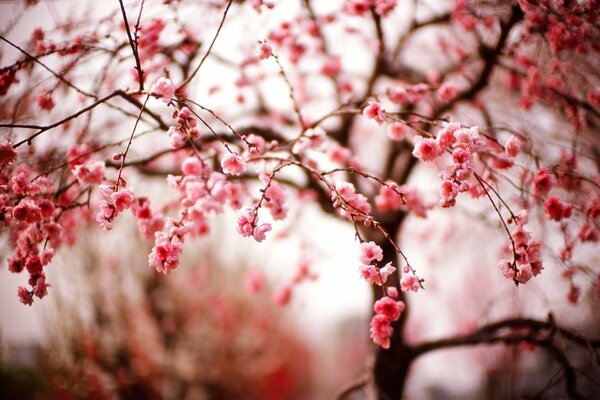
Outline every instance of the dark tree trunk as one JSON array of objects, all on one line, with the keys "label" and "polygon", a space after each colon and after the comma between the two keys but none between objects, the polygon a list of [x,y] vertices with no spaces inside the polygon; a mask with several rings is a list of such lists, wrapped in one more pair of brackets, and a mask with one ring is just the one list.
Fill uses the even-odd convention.
[{"label": "dark tree trunk", "polygon": [[[378,348],[373,373],[374,380],[376,385],[378,398],[382,400],[398,399],[402,398],[407,376],[412,362],[414,358],[412,349],[404,343],[404,336],[403,332],[408,313],[408,306],[399,320],[394,323],[394,332],[391,338],[389,349]],[[367,239],[376,241],[383,250],[384,256],[382,262],[382,266],[391,261],[400,271],[398,256],[393,245],[388,240],[382,237],[370,237]],[[404,218],[401,215],[394,223],[384,227],[393,238]],[[394,274],[388,278],[388,283],[393,286],[399,288],[399,274]],[[373,291],[374,301],[383,296],[382,288],[377,286],[373,286]],[[406,301],[403,292],[399,291],[400,300]]]}]

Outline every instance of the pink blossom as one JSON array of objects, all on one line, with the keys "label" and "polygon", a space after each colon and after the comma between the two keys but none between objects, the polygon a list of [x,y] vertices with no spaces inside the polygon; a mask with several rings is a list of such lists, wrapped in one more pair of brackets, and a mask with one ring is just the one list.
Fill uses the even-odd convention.
[{"label": "pink blossom", "polygon": [[407,90],[404,86],[398,85],[394,85],[387,89],[387,96],[393,103],[402,105],[409,102],[409,94]]},{"label": "pink blossom", "polygon": [[133,202],[134,198],[133,194],[127,188],[122,188],[117,192],[112,193],[111,198],[113,202],[115,209],[119,212],[123,211],[130,208]]},{"label": "pink blossom", "polygon": [[156,268],[157,272],[166,273],[178,267],[179,263],[179,256],[182,250],[182,243],[178,236],[174,235],[172,238],[164,232],[155,232],[155,245],[148,257],[149,266]]},{"label": "pink blossom", "polygon": [[503,259],[499,261],[498,266],[498,267],[506,278],[511,280],[514,279],[515,275],[515,271],[510,261]]},{"label": "pink blossom", "polygon": [[190,156],[183,161],[181,167],[183,174],[188,175],[192,175],[197,176],[202,175],[205,171],[204,163],[197,158],[199,157],[194,156]]},{"label": "pink blossom", "polygon": [[288,304],[291,299],[292,293],[292,287],[289,285],[284,285],[276,290],[273,296],[273,299],[276,305],[282,307]]},{"label": "pink blossom", "polygon": [[50,92],[42,92],[37,96],[36,101],[37,104],[39,108],[43,110],[50,111],[54,108],[55,104],[55,103]]},{"label": "pink blossom", "polygon": [[264,203],[265,207],[269,209],[273,218],[276,220],[280,220],[284,219],[287,215],[288,210],[285,204],[287,195],[282,185],[275,180],[271,180],[269,186],[264,193],[265,199]]},{"label": "pink blossom", "polygon": [[392,275],[396,270],[396,268],[392,266],[392,262],[388,262],[384,267],[380,268],[379,273],[382,283],[384,283],[387,281],[388,277]]},{"label": "pink blossom", "polygon": [[389,320],[394,321],[398,319],[405,308],[405,304],[400,301],[396,301],[386,295],[374,303],[373,309],[376,313],[385,316]]},{"label": "pink blossom", "polygon": [[272,227],[269,223],[264,223],[259,225],[254,228],[253,235],[254,239],[258,242],[262,242],[266,239],[266,235],[265,234],[270,231],[271,231]]},{"label": "pink blossom", "polygon": [[0,168],[4,166],[13,164],[16,159],[17,155],[16,151],[14,150],[10,141],[5,139],[4,141],[0,142]]},{"label": "pink blossom", "polygon": [[441,197],[440,206],[445,208],[455,206],[455,200],[458,194],[458,185],[450,180],[443,180],[440,186],[440,195]]},{"label": "pink blossom", "polygon": [[436,136],[436,140],[442,150],[454,144],[456,140],[455,136],[455,132],[460,128],[460,124],[456,122],[450,122],[445,125],[441,130],[439,130]]},{"label": "pink blossom", "polygon": [[102,161],[97,161],[93,163],[78,164],[73,167],[72,172],[80,184],[97,185],[101,183],[104,175],[105,167],[105,163]]},{"label": "pink blossom", "polygon": [[307,129],[304,133],[296,142],[293,147],[292,152],[297,154],[301,153],[308,148],[312,149],[316,149],[324,142],[326,135],[325,131],[319,127]]},{"label": "pink blossom", "polygon": [[264,138],[258,135],[251,134],[246,137],[245,143],[248,145],[247,151],[250,156],[256,156],[260,155],[265,152],[266,144]]},{"label": "pink blossom", "polygon": [[48,290],[47,289],[50,285],[46,283],[46,278],[44,274],[45,273],[42,273],[36,276],[35,282],[33,286],[33,294],[40,299],[44,297],[48,294]]},{"label": "pink blossom", "polygon": [[184,132],[178,127],[172,126],[168,129],[167,134],[169,137],[169,145],[171,149],[177,149],[181,147],[185,144],[185,139]]},{"label": "pink blossom", "polygon": [[342,216],[355,219],[364,219],[366,215],[371,212],[371,207],[367,199],[364,195],[356,193],[353,184],[346,182],[337,182],[335,188],[337,193],[333,193],[332,198],[334,205],[338,210]]},{"label": "pink blossom", "polygon": [[360,268],[361,277],[371,284],[375,284],[381,286],[382,284],[381,275],[380,277],[379,270],[373,265],[365,265]]},{"label": "pink blossom", "polygon": [[437,142],[433,139],[420,137],[421,139],[417,141],[412,152],[413,156],[425,162],[434,160],[436,158],[441,155],[441,149]]},{"label": "pink blossom", "polygon": [[341,68],[341,63],[339,57],[328,57],[324,62],[321,68],[320,73],[323,75],[330,77],[335,77],[340,74]]},{"label": "pink blossom", "polygon": [[391,181],[387,181],[385,185],[381,185],[379,194],[375,198],[375,204],[378,210],[382,212],[389,211],[394,211],[399,209],[404,203],[404,199],[401,193],[402,193],[398,185]]},{"label": "pink blossom", "polygon": [[18,286],[18,296],[21,303],[25,305],[29,305],[31,306],[33,302],[33,293],[31,292],[26,288],[22,286]]},{"label": "pink blossom", "polygon": [[600,231],[595,226],[588,222],[584,222],[581,226],[576,236],[583,242],[596,242],[600,241]]},{"label": "pink blossom", "polygon": [[390,347],[390,338],[393,332],[393,328],[391,326],[391,321],[383,315],[377,314],[372,317],[370,324],[370,336],[373,342],[386,349]]},{"label": "pink blossom", "polygon": [[545,206],[545,211],[546,217],[550,219],[555,221],[559,221],[565,218],[569,218],[572,213],[572,205],[567,203],[568,204],[563,204],[559,197],[552,196],[546,199]]},{"label": "pink blossom", "polygon": [[416,217],[425,218],[427,215],[427,209],[431,208],[431,206],[425,204],[417,188],[411,185],[404,185],[399,188],[404,193],[406,202],[405,206],[412,211]]},{"label": "pink blossom", "polygon": [[363,115],[367,118],[372,119],[381,125],[384,121],[384,112],[379,102],[371,99],[363,110]]},{"label": "pink blossom", "polygon": [[516,279],[519,283],[524,284],[530,280],[534,275],[530,264],[522,264],[518,266],[518,270],[516,275]]},{"label": "pink blossom", "polygon": [[154,84],[151,88],[150,93],[153,96],[159,99],[168,104],[170,103],[174,96],[175,92],[175,88],[173,84],[170,79],[164,77],[160,77]]},{"label": "pink blossom", "polygon": [[256,55],[258,59],[263,60],[269,58],[272,54],[272,49],[270,45],[268,43],[264,42],[260,42],[257,46],[256,51]]},{"label": "pink blossom", "polygon": [[99,223],[103,230],[108,231],[112,230],[112,223],[113,219],[116,214],[116,211],[113,205],[108,203],[106,200],[102,200],[98,203],[99,209],[96,215],[96,221]]},{"label": "pink blossom", "polygon": [[513,157],[513,158],[517,156],[521,150],[522,146],[523,145],[521,140],[515,136],[511,135],[505,144],[505,151],[508,156]]},{"label": "pink blossom", "polygon": [[397,5],[397,0],[372,0],[374,4],[375,10],[375,12],[383,17],[387,16],[388,14],[394,10]]},{"label": "pink blossom", "polygon": [[430,89],[429,85],[422,83],[418,83],[420,84],[413,85],[408,88],[408,99],[410,103],[415,104],[420,101],[424,99],[429,93]]},{"label": "pink blossom", "polygon": [[383,258],[383,252],[380,246],[375,243],[371,241],[369,242],[364,242],[360,244],[359,251],[359,259],[363,264],[367,265],[371,264],[375,260],[380,262]]},{"label": "pink blossom", "polygon": [[362,15],[369,11],[370,5],[370,0],[348,0],[343,8],[345,12],[351,15]]},{"label": "pink blossom", "polygon": [[540,167],[537,172],[533,180],[534,189],[534,193],[538,195],[543,195],[549,192],[553,186],[555,182],[554,177],[548,173],[548,172],[544,167]]},{"label": "pink blossom", "polygon": [[399,122],[393,122],[389,127],[387,133],[389,138],[393,140],[400,141],[404,139],[406,135],[406,128],[404,124]]},{"label": "pink blossom", "polygon": [[231,153],[222,159],[221,164],[224,172],[231,175],[237,176],[243,173],[246,169],[246,165],[240,156],[234,153]]},{"label": "pink blossom", "polygon": [[459,92],[457,86],[453,82],[447,81],[442,84],[436,91],[436,95],[439,100],[444,103],[448,103],[456,98]]},{"label": "pink blossom", "polygon": [[420,283],[418,278],[413,274],[407,273],[403,273],[401,279],[400,284],[401,290],[405,292],[410,291],[417,292],[420,288]]},{"label": "pink blossom", "polygon": [[251,209],[246,209],[238,216],[237,221],[237,232],[241,234],[242,236],[247,237],[251,236],[253,234],[254,228],[256,221],[256,217],[254,213]]}]

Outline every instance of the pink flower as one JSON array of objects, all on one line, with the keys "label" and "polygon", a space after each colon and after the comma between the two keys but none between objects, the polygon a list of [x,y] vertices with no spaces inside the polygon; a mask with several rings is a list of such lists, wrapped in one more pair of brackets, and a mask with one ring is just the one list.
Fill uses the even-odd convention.
[{"label": "pink flower", "polygon": [[96,185],[101,183],[104,175],[105,167],[105,163],[102,161],[98,161],[93,163],[79,164],[75,165],[72,170],[73,175],[75,176],[80,184]]},{"label": "pink flower", "polygon": [[396,301],[386,295],[374,303],[373,309],[376,313],[385,316],[389,320],[394,321],[398,319],[405,308],[405,304],[401,301]]},{"label": "pink flower", "polygon": [[441,155],[441,149],[437,142],[433,139],[421,137],[414,146],[412,154],[415,157],[425,162],[434,160],[436,158]]},{"label": "pink flower", "polygon": [[231,153],[222,159],[221,164],[224,172],[231,175],[237,176],[243,173],[246,169],[246,165],[240,156],[234,153]]},{"label": "pink flower", "polygon": [[46,283],[46,279],[44,274],[42,273],[38,275],[37,276],[34,286],[33,284],[33,294],[40,299],[44,297],[48,294],[48,290],[47,289],[50,285]]},{"label": "pink flower", "polygon": [[360,244],[359,253],[359,259],[363,264],[367,265],[371,264],[374,260],[381,261],[383,258],[383,252],[381,248],[376,244],[371,241],[369,242],[364,242]]},{"label": "pink flower", "polygon": [[538,195],[543,195],[549,192],[551,188],[552,188],[554,184],[554,180],[553,176],[549,174],[545,168],[541,167],[537,172],[535,176],[533,181],[534,189],[534,193]]},{"label": "pink flower", "polygon": [[446,208],[454,206],[456,197],[458,194],[458,185],[450,180],[443,180],[440,186],[440,195],[441,197],[440,206]]},{"label": "pink flower", "polygon": [[51,95],[49,92],[42,92],[37,96],[36,101],[37,104],[39,108],[43,110],[50,111],[54,108],[55,104]]},{"label": "pink flower", "polygon": [[272,227],[269,223],[264,223],[259,225],[254,228],[253,235],[254,239],[258,242],[263,242],[266,238],[265,233],[271,231]]},{"label": "pink flower", "polygon": [[247,237],[251,236],[253,234],[256,217],[254,213],[251,209],[247,209],[238,216],[237,221],[237,232],[241,234],[242,236]]},{"label": "pink flower", "polygon": [[386,349],[390,347],[390,338],[393,332],[393,328],[391,326],[391,321],[383,315],[377,314],[372,317],[370,324],[370,336],[373,342]]},{"label": "pink flower", "polygon": [[261,154],[265,151],[266,144],[264,139],[260,136],[253,134],[249,134],[245,141],[248,147],[247,151],[250,156],[257,156]]},{"label": "pink flower", "polygon": [[418,278],[412,274],[404,273],[402,276],[400,284],[401,290],[405,292],[410,291],[417,292],[420,288],[420,283]]},{"label": "pink flower", "polygon": [[503,259],[499,261],[498,266],[498,267],[506,278],[511,280],[514,279],[515,275],[515,271],[510,261]]},{"label": "pink flower", "polygon": [[373,265],[365,265],[360,268],[360,272],[363,279],[364,279],[371,284],[375,284],[381,286],[382,284],[381,277],[379,273],[379,270]]},{"label": "pink flower", "polygon": [[522,143],[520,139],[513,135],[511,135],[507,141],[505,145],[505,151],[508,156],[515,158],[521,150],[523,144]]},{"label": "pink flower", "polygon": [[0,143],[0,168],[4,166],[13,164],[16,159],[17,155],[16,151],[14,150],[10,141],[6,140]]},{"label": "pink flower", "polygon": [[181,168],[184,175],[192,175],[197,176],[202,175],[205,170],[202,162],[195,156],[192,156],[185,159],[182,164]]},{"label": "pink flower", "polygon": [[395,85],[387,89],[387,96],[393,103],[398,104],[404,104],[409,102],[409,94],[406,88],[400,85]]},{"label": "pink flower", "polygon": [[559,221],[564,218],[569,218],[572,213],[572,205],[567,203],[568,204],[563,204],[559,197],[552,196],[547,199],[545,205],[545,211],[546,217],[550,219],[555,221]]},{"label": "pink flower", "polygon": [[33,293],[31,292],[26,288],[22,286],[18,286],[18,296],[21,303],[25,305],[29,305],[31,306],[33,302]]},{"label": "pink flower", "polygon": [[263,60],[269,58],[272,54],[272,49],[270,45],[265,42],[260,42],[257,46],[256,51],[256,55],[258,59]]},{"label": "pink flower", "polygon": [[387,16],[390,12],[392,12],[397,5],[397,0],[374,0],[375,12],[383,17]]},{"label": "pink flower", "polygon": [[344,11],[349,14],[354,15],[362,15],[369,11],[370,4],[370,0],[349,0],[344,7]]},{"label": "pink flower", "polygon": [[133,202],[134,198],[133,194],[127,188],[121,188],[118,192],[114,192],[111,196],[112,201],[114,202],[114,206],[119,213],[125,210],[130,208]]},{"label": "pink flower", "polygon": [[183,131],[178,127],[174,126],[172,126],[168,129],[167,134],[169,137],[169,144],[170,148],[175,149],[182,147],[185,143],[185,139]]},{"label": "pink flower", "polygon": [[396,183],[391,181],[387,181],[386,184],[381,186],[379,194],[375,198],[375,204],[378,210],[382,212],[389,211],[394,211],[400,209],[401,206],[404,205],[404,200],[401,194],[402,192]]},{"label": "pink flower", "polygon": [[325,60],[322,66],[320,72],[323,75],[330,77],[334,77],[340,74],[341,69],[341,65],[339,57],[330,57]]},{"label": "pink flower", "polygon": [[284,285],[276,290],[273,296],[273,301],[274,299],[275,304],[282,307],[288,304],[291,299],[292,291],[292,287],[289,285]]},{"label": "pink flower", "polygon": [[444,103],[448,103],[456,98],[459,92],[457,86],[452,82],[448,81],[443,83],[436,91],[436,95],[439,100]]},{"label": "pink flower", "polygon": [[389,126],[388,131],[388,137],[393,140],[400,141],[404,139],[405,137],[406,132],[406,128],[404,124],[399,122],[394,122]]},{"label": "pink flower", "polygon": [[460,128],[460,124],[456,122],[447,123],[437,134],[436,140],[442,150],[454,144],[456,140],[455,136],[455,132]]},{"label": "pink flower", "polygon": [[382,282],[384,283],[387,281],[388,277],[392,275],[396,270],[396,268],[392,266],[392,262],[388,262],[384,267],[380,268],[379,273]]},{"label": "pink flower", "polygon": [[150,94],[168,104],[170,103],[174,96],[175,92],[175,88],[173,84],[170,79],[164,77],[160,77],[154,84],[151,88]]},{"label": "pink flower", "polygon": [[375,120],[380,126],[384,121],[384,114],[383,110],[378,102],[374,100],[370,100],[367,105],[363,110],[363,115],[367,118]]},{"label": "pink flower", "polygon": [[166,273],[178,267],[179,263],[179,255],[182,251],[182,242],[178,235],[173,235],[172,238],[164,232],[155,232],[155,245],[148,257],[148,262],[150,266],[156,268],[157,272]]}]

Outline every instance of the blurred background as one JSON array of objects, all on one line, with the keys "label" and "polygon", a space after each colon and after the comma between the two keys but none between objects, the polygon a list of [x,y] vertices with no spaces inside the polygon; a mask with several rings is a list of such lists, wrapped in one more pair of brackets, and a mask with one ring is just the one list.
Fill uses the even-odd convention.
[{"label": "blurred background", "polygon": [[[370,288],[360,279],[353,228],[296,199],[293,219],[276,226],[267,242],[259,244],[239,237],[235,230],[233,212],[211,219],[209,235],[185,243],[181,267],[165,276],[148,267],[147,257],[153,242],[140,234],[134,218],[123,214],[110,234],[103,233],[94,222],[78,231],[77,244],[60,250],[47,270],[50,296],[27,307],[20,304],[15,291],[28,277],[7,272],[4,260],[9,255],[7,235],[0,235],[0,349],[1,353],[0,388],[1,399],[316,399],[333,399],[346,388],[365,379],[372,366],[374,348],[369,339],[368,325],[372,302]],[[544,273],[518,290],[494,268],[504,249],[505,238],[487,204],[466,198],[457,209],[430,211],[428,219],[408,217],[398,238],[405,252],[426,283],[426,290],[408,297],[407,339],[411,344],[469,332],[476,327],[507,317],[523,316],[547,320],[549,312],[563,326],[597,338],[600,331],[598,288],[581,278],[581,300],[576,306],[564,300],[569,287],[557,260],[547,259]],[[506,399],[543,393],[550,398],[562,389],[551,385],[558,369],[546,352],[524,345],[510,347],[499,345],[437,351],[418,359],[412,367],[405,398],[424,399]],[[49,27],[71,15],[84,14],[83,2],[44,1],[20,15],[20,2],[0,2],[3,29],[12,39],[27,38],[36,26]],[[428,201],[435,201],[438,191],[436,165],[421,164],[408,182],[418,187]],[[151,179],[131,173],[129,183],[158,205],[168,201],[164,179]],[[574,354],[575,367],[590,376],[582,384],[582,393],[600,393],[592,353]],[[553,249],[560,237],[546,229],[543,216],[532,216],[530,226]],[[600,256],[596,245],[578,250],[577,258],[582,265],[598,265]],[[376,147],[373,130],[360,125],[356,137]],[[429,52],[424,37],[416,41],[414,65]],[[353,63],[360,52],[343,61],[358,76],[367,67]],[[117,2],[91,2],[97,10],[112,8]],[[549,112],[535,122],[550,125],[556,124]],[[352,44],[342,41],[340,53],[352,53]],[[335,8],[334,2],[323,2],[321,13]],[[284,90],[274,94],[274,103],[288,95]],[[217,67],[207,63],[205,74],[215,73]],[[506,118],[518,119],[521,114],[506,112]],[[224,38],[239,36],[238,32],[224,32]],[[10,58],[11,50],[3,46],[2,55]],[[293,6],[276,12],[294,14]],[[367,391],[356,394],[356,398],[367,398]]]}]

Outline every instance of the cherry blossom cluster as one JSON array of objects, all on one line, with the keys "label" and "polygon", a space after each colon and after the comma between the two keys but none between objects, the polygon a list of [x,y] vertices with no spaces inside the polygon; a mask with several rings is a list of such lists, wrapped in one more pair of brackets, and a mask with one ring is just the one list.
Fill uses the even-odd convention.
[{"label": "cherry blossom cluster", "polygon": [[[188,107],[184,107],[180,110],[174,111],[173,116],[177,123],[177,125],[169,127],[167,134],[169,137],[169,145],[171,149],[177,149],[183,147],[186,142],[200,137],[200,131],[196,128],[198,122]],[[169,89],[165,89],[169,92],[161,94],[161,99],[166,102],[171,101],[170,98],[166,101],[166,96],[170,93],[174,93]]]},{"label": "cherry blossom cluster", "polygon": [[366,14],[371,9],[369,8],[374,7],[375,12],[383,17],[387,16],[390,13],[394,10],[397,5],[397,0],[347,0],[344,7],[345,12],[351,15],[357,15],[361,16]]},{"label": "cherry blossom cluster", "polygon": [[[376,302],[374,308],[375,314],[371,321],[371,337],[374,342],[384,348],[389,348],[389,340],[393,332],[392,323],[398,319],[405,308],[405,304],[401,301],[394,300],[400,297],[397,288],[393,286],[386,284],[389,277],[396,273],[396,268],[389,262],[380,268],[377,264],[383,260],[383,251],[381,247],[372,241],[367,242],[362,242],[359,247],[359,254],[358,258],[363,265],[360,268],[360,273],[363,279],[372,284],[384,287],[384,292],[386,296]],[[422,282],[407,265],[402,272],[402,276],[400,280],[400,289],[404,292],[412,291],[417,292],[422,286]]]},{"label": "cherry blossom cluster", "polygon": [[155,18],[140,27],[137,40],[140,59],[143,62],[150,60],[154,55],[158,54],[161,48],[160,42],[160,35],[165,27],[165,22],[159,18]]},{"label": "cherry blossom cluster", "polygon": [[512,262],[504,259],[500,261],[498,265],[505,277],[517,283],[523,284],[529,281],[531,278],[540,274],[543,268],[541,253],[541,244],[539,241],[531,240],[531,235],[524,228],[528,221],[528,215],[526,210],[522,210],[516,217],[514,221],[516,225],[515,229],[511,232],[511,236],[513,243],[514,258]]},{"label": "cherry blossom cluster", "polygon": [[60,212],[52,199],[54,192],[54,184],[49,178],[41,176],[34,179],[35,171],[23,165],[12,168],[18,156],[10,141],[5,140],[0,145],[0,227],[9,231],[11,239],[14,243],[14,253],[7,260],[9,272],[19,273],[25,270],[29,275],[28,283],[30,288],[22,286],[18,288],[18,297],[23,304],[32,305],[34,297],[42,298],[47,295],[48,285],[44,269],[52,259],[56,248],[61,244],[61,238],[62,226],[57,222]]},{"label": "cherry blossom cluster", "polygon": [[357,193],[353,184],[348,182],[337,182],[335,185],[335,189],[332,194],[332,199],[333,205],[341,216],[352,221],[357,220],[359,221],[367,219],[371,211],[371,207],[366,196],[360,193]]},{"label": "cherry blossom cluster", "polygon": [[108,231],[112,230],[114,219],[122,212],[130,208],[134,201],[134,195],[130,190],[124,187],[118,188],[115,186],[104,184],[98,186],[103,197],[99,202],[98,205],[99,210],[96,215],[96,221],[99,223],[103,230]]},{"label": "cherry blossom cluster", "polygon": [[404,302],[395,300],[389,296],[385,296],[376,301],[373,307],[375,314],[372,318],[370,324],[370,336],[373,342],[386,349],[390,347],[390,339],[393,333],[392,323],[398,320],[405,309],[405,305]]},{"label": "cherry blossom cluster", "polygon": [[525,13],[525,29],[530,32],[543,34],[556,52],[567,50],[574,50],[578,52],[599,51],[598,47],[591,45],[594,41],[593,37],[598,34],[597,19],[597,13],[592,12],[598,5],[593,1],[571,2],[560,2],[542,1],[520,0],[519,4]]}]

